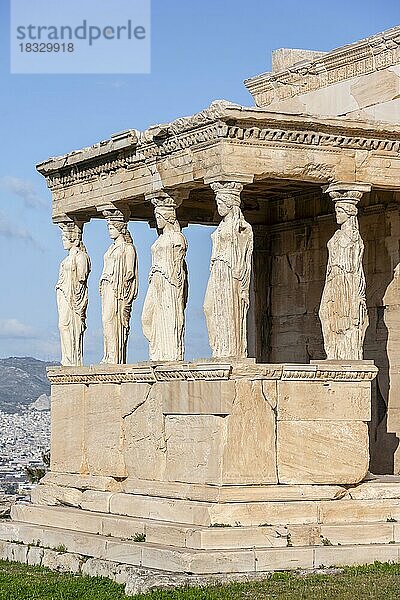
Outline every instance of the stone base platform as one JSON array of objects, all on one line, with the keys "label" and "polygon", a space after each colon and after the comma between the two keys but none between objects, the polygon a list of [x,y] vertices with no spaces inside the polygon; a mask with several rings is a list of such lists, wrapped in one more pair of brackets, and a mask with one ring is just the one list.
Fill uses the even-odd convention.
[{"label": "stone base platform", "polygon": [[[378,371],[371,361],[320,361],[314,364],[257,364],[249,358],[236,361],[119,365],[103,365],[92,367],[53,367],[47,371],[52,385],[51,396],[51,472],[57,474],[112,478],[133,484],[127,492],[137,492],[136,481],[143,487],[157,485],[162,487],[181,489],[186,495],[191,488],[237,486],[246,487],[282,484],[356,484],[364,479],[369,468],[368,426],[371,416],[371,384]],[[200,500],[208,499],[198,494]]]},{"label": "stone base platform", "polygon": [[[221,512],[209,519],[201,518],[185,519],[185,510],[194,502],[181,500],[182,505],[176,508],[172,499],[146,497],[147,513],[143,515],[141,498],[136,496],[137,504],[130,503],[129,515],[113,514],[74,507],[16,504],[12,510],[12,521],[0,523],[0,538],[4,554],[11,559],[31,563],[43,558],[49,552],[62,555],[62,565],[71,564],[72,570],[92,559],[134,568],[195,575],[258,574],[279,570],[313,569],[324,566],[372,563],[376,560],[396,562],[400,560],[400,484],[398,478],[364,482],[348,489],[343,487],[340,494],[332,495],[333,490],[324,490],[324,486],[309,486],[309,490],[303,489],[304,500],[227,503],[217,505]],[[174,520],[167,520],[168,511],[162,516],[160,512],[150,517],[154,500],[176,513]],[[197,502],[199,514],[210,516],[213,503]],[[56,557],[52,557],[43,563],[58,568]],[[324,498],[331,492],[331,499],[315,499]],[[176,517],[182,515],[181,521]]]},{"label": "stone base platform", "polygon": [[49,369],[52,386],[52,419],[51,470],[31,493],[32,504],[16,504],[12,510],[12,522],[0,523],[3,556],[91,574],[108,574],[113,578],[125,577],[128,568],[143,574],[144,579],[185,577],[193,581],[258,576],[275,570],[313,569],[324,566],[400,560],[400,482],[395,478],[361,483],[369,472],[368,425],[370,418],[371,384],[378,370],[368,361],[339,362],[323,361],[308,365],[266,365],[246,360],[224,363],[219,361],[172,364],[153,364]]}]

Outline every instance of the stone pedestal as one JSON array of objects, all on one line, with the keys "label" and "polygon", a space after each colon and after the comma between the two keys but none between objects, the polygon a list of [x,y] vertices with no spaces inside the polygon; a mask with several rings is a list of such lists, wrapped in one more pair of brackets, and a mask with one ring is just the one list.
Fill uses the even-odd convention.
[{"label": "stone pedestal", "polygon": [[127,487],[135,480],[142,486],[157,484],[181,484],[189,497],[191,486],[248,486],[274,484],[356,484],[364,478],[368,470],[368,437],[367,424],[370,419],[371,380],[375,377],[376,367],[366,361],[343,364],[329,360],[310,365],[268,365],[247,360],[235,362],[209,362],[77,368],[51,368],[48,375],[52,383],[52,430],[51,469],[52,477],[62,474],[123,479]]},{"label": "stone pedestal", "polygon": [[[168,363],[49,369],[52,386],[52,429],[51,470],[32,492],[32,504],[16,504],[12,512],[12,522],[0,526],[0,556],[43,564],[67,561],[53,556],[57,547],[64,546],[82,572],[101,573],[108,569],[112,575],[126,567],[203,575],[230,573],[255,573],[288,568],[313,568],[322,564],[360,563],[381,560],[397,560],[400,538],[395,524],[400,518],[400,485],[397,479],[359,483],[368,475],[368,424],[370,417],[371,384],[377,369],[368,361],[347,362],[323,361],[308,365],[257,364],[251,360],[231,362]],[[29,549],[20,549],[35,544],[35,557]]]}]

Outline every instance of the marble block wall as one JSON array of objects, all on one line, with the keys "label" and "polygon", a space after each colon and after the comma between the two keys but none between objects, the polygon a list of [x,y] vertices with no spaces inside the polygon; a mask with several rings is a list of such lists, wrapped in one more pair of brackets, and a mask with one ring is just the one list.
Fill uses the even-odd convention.
[{"label": "marble block wall", "polygon": [[371,385],[377,370],[369,361],[356,361],[347,366],[331,361],[308,365],[261,365],[248,360],[231,364],[211,363],[185,363],[163,370],[162,366],[132,374],[133,366],[51,369],[52,392],[51,472],[146,482],[177,482],[191,486],[197,484],[204,486],[291,484],[354,484],[364,479],[369,467],[368,424],[370,419]]},{"label": "marble block wall", "polygon": [[245,84],[254,98],[256,105],[275,112],[333,116],[345,116],[349,118],[382,121],[398,124],[400,119],[400,26],[395,27],[348,45],[327,52],[282,48],[272,53],[272,72],[266,72],[246,80]]},{"label": "marble block wall", "polygon": [[384,121],[398,124],[400,120],[400,101],[399,97],[400,83],[400,65],[395,65],[383,70],[375,72],[359,77],[354,77],[314,91],[298,95],[290,99],[274,102],[267,106],[269,110],[281,112],[298,112],[307,114],[332,116],[341,115],[356,119],[360,118],[379,121]]}]

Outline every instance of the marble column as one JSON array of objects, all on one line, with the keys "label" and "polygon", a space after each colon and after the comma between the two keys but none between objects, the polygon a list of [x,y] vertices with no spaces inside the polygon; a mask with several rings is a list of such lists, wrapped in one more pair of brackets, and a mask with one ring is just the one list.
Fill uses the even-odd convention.
[{"label": "marble column", "polygon": [[363,263],[364,244],[360,234],[357,216],[358,212],[357,205],[364,193],[370,191],[371,186],[364,184],[342,184],[336,183],[327,187],[326,191],[334,202],[336,219],[339,228],[328,242],[328,260],[325,284],[321,300],[319,315],[322,326],[324,345],[328,360],[363,360],[363,346],[365,334],[368,324]]},{"label": "marble column", "polygon": [[212,253],[210,265],[210,274],[204,302],[204,309],[207,325],[210,344],[214,358],[233,357],[247,357],[247,314],[249,306],[249,293],[252,263],[253,241],[253,234],[251,226],[245,220],[240,207],[241,201],[240,196],[243,186],[240,182],[211,182],[211,187],[215,193],[218,213],[222,218],[220,223],[212,235]]},{"label": "marble column", "polygon": [[187,269],[185,259],[187,248],[187,241],[181,232],[181,228],[176,215],[176,210],[182,202],[182,197],[177,195],[172,196],[164,192],[159,192],[147,197],[154,206],[154,211],[158,233],[158,238],[151,247],[152,263],[148,281],[148,288],[143,308],[142,317],[143,332],[149,343],[149,358],[153,361],[179,361],[184,359],[184,315],[187,299]]},{"label": "marble column", "polygon": [[56,290],[58,313],[58,321],[61,345],[61,366],[81,366],[83,362],[83,340],[86,327],[86,313],[88,302],[88,292],[87,281],[91,269],[90,260],[82,240],[83,230],[83,223],[67,218],[63,221],[58,223],[62,233],[63,247],[68,253],[60,265],[59,276],[56,286]]},{"label": "marble column", "polygon": [[100,293],[102,304],[102,316],[104,343],[104,355],[101,362],[111,364],[125,364],[128,337],[130,329],[130,323],[132,304],[138,293],[138,268],[137,253],[127,226],[128,216],[117,209],[103,210],[103,215],[107,221],[109,234],[113,242],[104,256],[104,266],[100,281]]}]

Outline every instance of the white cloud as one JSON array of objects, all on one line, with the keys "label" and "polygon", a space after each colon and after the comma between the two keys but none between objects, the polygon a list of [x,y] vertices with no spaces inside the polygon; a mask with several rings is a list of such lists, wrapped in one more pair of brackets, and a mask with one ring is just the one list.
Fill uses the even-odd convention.
[{"label": "white cloud", "polygon": [[3,237],[11,239],[19,239],[31,244],[40,249],[42,249],[41,245],[38,242],[26,228],[20,226],[13,223],[8,220],[4,214],[0,212],[0,237]]},{"label": "white cloud", "polygon": [[5,176],[0,179],[1,186],[7,191],[21,198],[24,202],[26,206],[33,208],[38,208],[46,206],[46,202],[37,194],[33,185],[30,181],[27,181],[17,177],[11,176]]},{"label": "white cloud", "polygon": [[22,323],[14,318],[9,319],[0,319],[0,338],[14,339],[16,338],[31,339],[35,337],[35,333],[34,329],[30,326]]}]

